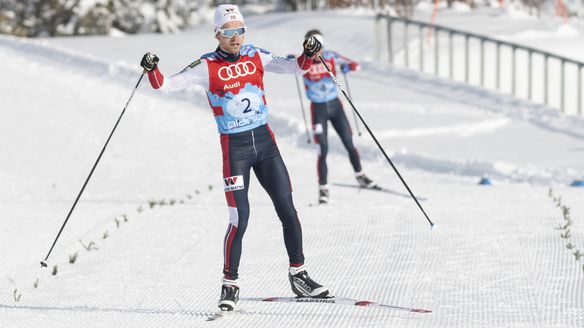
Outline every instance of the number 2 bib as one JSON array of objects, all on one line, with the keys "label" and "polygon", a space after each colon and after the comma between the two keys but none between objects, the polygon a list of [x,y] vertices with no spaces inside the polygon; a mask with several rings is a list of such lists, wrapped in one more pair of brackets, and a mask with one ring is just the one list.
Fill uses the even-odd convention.
[{"label": "number 2 bib", "polygon": [[268,110],[266,102],[263,81],[263,67],[260,56],[255,48],[243,50],[238,62],[228,62],[217,56],[203,58],[208,62],[209,78],[209,89],[207,93],[208,99],[213,111],[218,127],[219,133],[226,134],[235,133],[250,130],[256,127],[267,123]]}]

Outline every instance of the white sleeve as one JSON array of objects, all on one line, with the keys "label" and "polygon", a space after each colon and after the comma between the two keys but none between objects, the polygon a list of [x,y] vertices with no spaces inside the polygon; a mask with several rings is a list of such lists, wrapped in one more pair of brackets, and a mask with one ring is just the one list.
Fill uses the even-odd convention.
[{"label": "white sleeve", "polygon": [[270,51],[260,48],[256,48],[258,51],[265,71],[270,72],[282,74],[290,74],[301,75],[305,74],[308,70],[303,70],[295,59],[286,58],[274,55]]},{"label": "white sleeve", "polygon": [[188,66],[180,72],[164,79],[160,89],[164,93],[168,93],[181,90],[186,89],[195,85],[199,85],[208,90],[209,86],[209,82],[208,65],[206,61],[207,60],[199,59]]}]

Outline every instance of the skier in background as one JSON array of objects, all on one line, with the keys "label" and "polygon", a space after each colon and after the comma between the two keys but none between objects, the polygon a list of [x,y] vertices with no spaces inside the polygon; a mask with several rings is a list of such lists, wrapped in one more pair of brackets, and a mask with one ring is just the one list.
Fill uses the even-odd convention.
[{"label": "skier in background", "polygon": [[234,309],[239,299],[238,270],[242,249],[242,239],[248,223],[249,213],[248,194],[251,168],[259,181],[271,198],[283,227],[284,240],[289,259],[288,275],[292,290],[297,296],[312,297],[324,297],[328,295],[328,289],[310,278],[304,265],[301,227],[293,202],[290,178],[275,141],[273,133],[267,123],[268,111],[263,82],[263,72],[269,72],[302,75],[310,68],[313,58],[322,46],[316,37],[308,37],[303,44],[303,54],[296,60],[276,56],[266,50],[250,45],[243,45],[247,28],[238,7],[234,5],[219,5],[216,9],[214,19],[215,31],[214,35],[220,44],[215,51],[204,55],[180,72],[169,77],[163,75],[158,68],[159,57],[147,52],[142,59],[141,66],[146,70],[152,87],[167,93],[199,85],[204,87],[218,127],[223,157],[223,168],[224,188],[229,211],[229,222],[224,241],[224,260],[221,296],[217,306],[228,312]]},{"label": "skier in background", "polygon": [[[358,63],[330,50],[321,49],[317,54],[309,70],[303,77],[307,96],[311,103],[311,111],[312,125],[315,142],[318,146],[317,168],[319,187],[319,203],[326,204],[329,200],[329,191],[327,183],[328,170],[326,160],[328,149],[328,122],[330,121],[340,138],[349,155],[350,162],[355,173],[355,177],[360,187],[374,189],[379,189],[376,183],[366,176],[362,169],[359,154],[353,143],[352,136],[352,131],[340,100],[337,86],[321,62],[318,56],[322,57],[333,73],[336,75],[336,65],[340,63],[343,74],[360,69]],[[322,45],[323,41],[322,33],[315,28],[306,33],[306,38],[315,37]]]}]

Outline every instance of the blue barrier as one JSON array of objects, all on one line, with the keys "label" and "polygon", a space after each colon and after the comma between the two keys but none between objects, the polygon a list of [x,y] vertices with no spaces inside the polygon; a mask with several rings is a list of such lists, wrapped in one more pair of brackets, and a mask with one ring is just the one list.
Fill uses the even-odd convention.
[{"label": "blue barrier", "polygon": [[573,181],[570,185],[570,186],[575,187],[584,187],[584,180],[577,180]]},{"label": "blue barrier", "polygon": [[492,183],[490,179],[483,177],[478,184],[480,185],[487,186],[492,186]]}]

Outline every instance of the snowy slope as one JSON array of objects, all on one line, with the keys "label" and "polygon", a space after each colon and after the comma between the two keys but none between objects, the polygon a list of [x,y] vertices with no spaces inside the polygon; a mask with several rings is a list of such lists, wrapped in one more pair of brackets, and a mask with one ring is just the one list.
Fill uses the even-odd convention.
[{"label": "snowy slope", "polygon": [[[205,320],[216,311],[222,256],[221,242],[227,221],[221,182],[219,143],[212,118],[200,93],[195,89],[174,97],[155,94],[144,82],[136,95],[49,262],[51,268],[41,270],[37,262],[43,258],[102,145],[141,73],[135,64],[144,51],[153,50],[162,57],[161,68],[168,73],[178,70],[199,54],[215,48],[206,27],[171,36],[146,35],[119,39],[97,38],[49,40],[42,43],[0,38],[0,54],[11,61],[0,61],[2,116],[0,123],[0,196],[0,327],[191,327],[196,326],[307,327],[580,327],[584,324],[583,259],[576,261],[565,245],[569,242],[584,251],[584,209],[581,190],[562,186],[584,173],[582,120],[562,116],[556,112],[456,84],[374,65],[358,47],[370,48],[372,23],[369,17],[327,13],[310,15],[273,14],[249,18],[250,41],[281,54],[299,50],[300,40],[294,44],[272,41],[275,34],[286,40],[301,39],[304,30],[321,24],[331,46],[365,63],[363,70],[349,77],[355,102],[392,155],[414,192],[429,199],[421,203],[440,227],[433,232],[366,135],[358,140],[367,172],[395,193],[365,191],[339,186],[354,183],[348,162],[334,134],[330,170],[332,203],[325,207],[311,206],[317,194],[314,149],[305,143],[293,77],[267,76],[268,101],[271,106],[271,120],[292,179],[296,203],[303,227],[307,260],[312,276],[328,285],[335,294],[400,306],[432,309],[429,314],[318,304],[276,304],[245,301],[254,297],[291,296],[285,272],[287,265],[279,223],[268,198],[254,179],[251,188],[252,216],[245,240],[241,269],[242,300],[239,313],[209,323]],[[548,195],[549,184],[571,209],[573,217],[570,240],[562,239],[556,227],[563,222],[562,213]],[[496,186],[489,189],[474,185],[483,173],[495,177]],[[93,241],[98,249],[86,252],[79,239],[86,245]],[[168,205],[149,207],[148,200],[162,201]],[[76,264],[68,264],[68,256],[78,252]],[[59,266],[57,276],[50,275],[53,265]]]},{"label": "snowy slope", "polygon": [[[532,105],[475,88],[392,70],[373,62],[374,23],[371,16],[326,12],[328,13],[278,14],[255,16],[246,23],[250,26],[248,41],[282,55],[298,52],[305,29],[320,27],[330,47],[364,63],[364,70],[349,77],[356,105],[383,139],[387,148],[399,154],[396,160],[415,168],[446,173],[454,171],[460,174],[472,176],[488,175],[497,178],[535,183],[567,183],[582,176],[584,169],[584,154],[572,149],[580,149],[584,135],[584,119],[577,117],[564,117],[555,110]],[[161,70],[169,73],[178,71],[198,55],[215,48],[215,42],[209,35],[210,27],[201,26],[183,34],[168,36],[138,36],[134,38],[113,39],[100,37],[80,39],[63,38],[51,42],[74,49],[86,49],[99,58],[106,58],[114,62],[134,67],[144,51],[154,51],[161,57]],[[302,128],[295,82],[288,76],[268,75],[265,83],[276,85],[268,91],[268,100],[277,110],[272,111],[272,120],[282,113],[283,124],[289,125],[292,115],[298,129]],[[380,158],[375,145],[362,137],[363,154],[372,158]],[[203,105],[207,102],[199,92],[193,92],[188,98]],[[292,42],[274,42],[274,35]],[[333,143],[333,148],[343,152],[341,143]],[[535,138],[539,141],[537,148],[529,146]],[[303,132],[297,131],[299,143]]]}]

